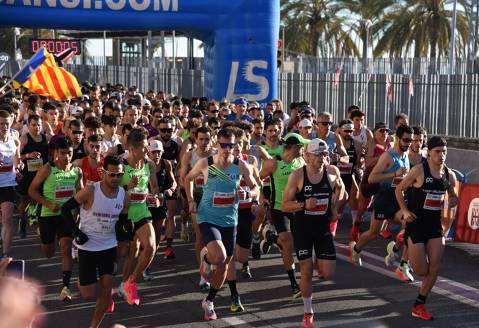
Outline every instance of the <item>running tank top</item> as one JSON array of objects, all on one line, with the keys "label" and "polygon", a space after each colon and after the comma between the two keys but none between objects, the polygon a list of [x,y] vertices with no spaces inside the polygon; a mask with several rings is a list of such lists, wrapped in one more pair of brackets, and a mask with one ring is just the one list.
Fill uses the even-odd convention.
[{"label": "running tank top", "polygon": [[0,168],[0,187],[9,187],[17,185],[16,178],[16,174],[13,161],[14,157],[16,153],[17,149],[13,135],[10,133],[8,133],[6,142],[0,141],[0,161],[3,162]]},{"label": "running tank top", "polygon": [[298,202],[304,202],[309,198],[316,198],[316,207],[309,209],[305,209],[295,213],[295,217],[299,220],[309,220],[313,219],[316,221],[320,221],[326,230],[329,230],[329,221],[331,214],[332,195],[334,190],[330,185],[328,179],[326,166],[324,166],[322,180],[318,183],[314,184],[310,181],[307,173],[306,166],[303,166],[303,185],[300,192],[296,193],[295,197]]},{"label": "running tank top", "polygon": [[366,145],[367,141],[367,131],[366,127],[362,127],[360,131],[359,135],[355,136],[353,131],[352,137],[355,141],[361,145],[361,147],[364,147]]},{"label": "running tank top", "polygon": [[166,144],[168,142],[164,142],[163,143],[161,139],[160,141],[163,145],[164,151],[162,158],[168,160],[172,163],[174,169],[176,167],[177,163],[177,159],[179,151],[180,150],[178,145],[175,141],[170,139],[168,147]]},{"label": "running tank top", "polygon": [[39,152],[41,155],[41,157],[37,159],[27,159],[23,160],[24,165],[24,169],[22,171],[22,175],[25,177],[31,176],[33,177],[36,173],[48,160],[48,143],[46,137],[42,132],[40,135],[42,139],[38,142],[31,137],[30,133],[26,133],[27,141],[20,154],[23,155],[34,152]]},{"label": "running tank top", "polygon": [[101,189],[100,182],[94,182],[94,196],[93,203],[90,209],[86,211],[82,206],[80,209],[80,229],[87,235],[89,239],[85,244],[81,245],[76,244],[77,248],[88,251],[100,251],[112,248],[117,246],[117,242],[115,230],[115,225],[123,208],[123,203],[125,194],[125,190],[119,187],[116,197],[110,198],[105,195]]},{"label": "running tank top", "polygon": [[417,220],[441,220],[442,214],[441,216],[445,195],[449,181],[449,169],[444,166],[444,175],[440,178],[436,178],[431,174],[429,164],[426,162],[422,164],[424,172],[424,179],[423,184],[419,187],[410,187],[408,195],[408,208],[417,216]]},{"label": "running tank top", "polygon": [[[190,167],[193,168],[200,159],[203,159],[197,153],[197,148],[191,150],[192,154],[190,163]],[[194,187],[197,188],[203,188],[204,182],[204,178],[203,174],[201,174],[197,176],[194,181]],[[210,153],[210,156],[212,156],[216,154],[216,150],[213,149]]]},{"label": "running tank top", "polygon": [[[400,157],[394,149],[390,149],[387,151],[393,159],[393,165],[383,173],[391,173],[396,172],[399,168],[404,167],[409,171],[410,169],[409,159],[408,158],[407,153],[405,153]],[[381,181],[380,184],[380,190],[386,190],[393,189],[404,179],[405,175],[400,176]]]},{"label": "running tank top", "polygon": [[135,223],[145,218],[152,218],[151,212],[148,209],[147,201],[148,195],[148,188],[150,172],[149,166],[147,161],[145,158],[142,168],[138,169],[131,167],[126,159],[124,160],[125,173],[120,182],[120,186],[127,186],[130,181],[134,176],[138,177],[138,183],[136,187],[127,191],[130,197],[130,203],[128,211],[128,218]]},{"label": "running tank top", "polygon": [[238,223],[238,203],[237,190],[240,184],[239,163],[237,158],[227,169],[219,169],[214,164],[213,158],[211,155],[208,159],[208,175],[207,180],[203,188],[203,194],[201,200],[198,205],[197,212],[197,219],[198,223],[208,223],[222,227],[235,227]]},{"label": "running tank top", "polygon": [[100,173],[101,169],[103,165],[103,159],[102,157],[97,165],[97,168],[91,168],[89,164],[89,156],[87,156],[81,159],[81,167],[83,175],[83,182],[84,186],[87,186],[101,180]]},{"label": "running tank top", "polygon": [[272,188],[271,199],[273,206],[272,208],[279,210],[281,209],[281,202],[283,197],[283,193],[288,181],[288,177],[290,176],[292,172],[301,167],[304,166],[304,160],[300,157],[294,159],[292,163],[288,163],[283,161],[281,157],[277,156],[276,159],[276,168],[275,172],[271,176],[271,186]]},{"label": "running tank top", "polygon": [[[50,202],[60,205],[62,205],[67,202],[70,198],[74,196],[76,192],[76,188],[79,177],[80,168],[74,167],[67,171],[61,170],[52,163],[51,164],[51,170],[50,174],[44,182],[43,187],[43,198]],[[42,205],[40,217],[47,217],[61,215],[61,211],[54,212],[45,206]]]},{"label": "running tank top", "polygon": [[[281,155],[284,151],[284,146],[280,143],[277,147],[273,148],[271,148],[263,141],[261,144],[262,146],[268,154],[274,158],[274,157],[281,156]],[[271,184],[271,179],[270,177],[266,177],[263,181],[263,186],[265,186],[269,187]]]},{"label": "running tank top", "polygon": [[341,175],[351,175],[353,171],[354,166],[357,161],[357,156],[358,158],[356,151],[355,143],[354,139],[350,139],[350,146],[346,149],[349,157],[349,162],[347,163],[337,162],[337,166],[340,171]]},{"label": "running tank top", "polygon": [[[239,208],[242,209],[251,209],[253,202],[253,200],[251,196],[244,200],[239,200]],[[251,190],[247,184],[246,181],[242,175],[240,182],[240,188],[246,192],[250,192]],[[241,159],[246,162],[250,165],[252,165],[247,154],[241,154]]]}]

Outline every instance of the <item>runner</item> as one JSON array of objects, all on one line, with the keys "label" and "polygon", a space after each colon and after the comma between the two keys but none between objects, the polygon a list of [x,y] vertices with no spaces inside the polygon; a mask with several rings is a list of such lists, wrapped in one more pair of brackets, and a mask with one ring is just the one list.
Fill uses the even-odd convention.
[{"label": "runner", "polygon": [[[428,160],[414,167],[397,187],[395,193],[396,198],[401,210],[402,217],[406,222],[406,231],[408,243],[408,250],[411,263],[415,273],[423,278],[420,289],[412,310],[412,316],[425,320],[432,320],[433,316],[425,307],[426,299],[434,285],[437,278],[445,243],[441,222],[443,205],[445,193],[448,193],[448,206],[453,209],[458,203],[458,198],[455,191],[456,179],[455,174],[445,166],[447,151],[447,144],[444,138],[435,136],[428,140]],[[405,203],[404,194],[407,188],[411,188],[408,198],[408,204]]]},{"label": "runner", "polygon": [[54,149],[53,160],[44,165],[37,173],[28,190],[29,196],[41,206],[39,224],[40,237],[43,251],[47,258],[53,257],[55,253],[55,236],[57,236],[61,251],[63,279],[63,286],[60,295],[60,300],[66,302],[71,302],[70,282],[72,271],[72,238],[73,234],[71,224],[61,216],[61,206],[79,190],[83,188],[81,169],[72,165],[71,161],[73,154],[73,145],[69,138],[62,137],[55,140],[53,147]]},{"label": "runner", "polygon": [[[128,258],[124,265],[123,272],[123,281],[120,287],[119,293],[127,299],[128,304],[133,305],[140,305],[140,298],[138,294],[136,282],[141,276],[143,272],[150,264],[155,254],[155,234],[152,222],[152,215],[148,209],[147,200],[152,203],[159,205],[157,196],[158,190],[156,175],[150,172],[157,172],[154,163],[145,159],[148,151],[147,132],[144,128],[133,128],[128,137],[127,142],[129,151],[124,163],[125,171],[120,183],[127,191],[130,197],[130,205],[128,209],[128,219],[132,221],[134,225],[133,234],[130,244]],[[134,266],[134,261],[141,247],[142,250],[138,258],[138,263]],[[148,185],[150,186],[151,194],[148,194]]]},{"label": "runner", "polygon": [[[185,184],[190,210],[193,213],[197,212],[197,221],[200,228],[204,247],[201,252],[201,259],[200,272],[207,278],[211,277],[212,265],[216,267],[212,276],[211,288],[208,295],[202,302],[205,320],[217,320],[213,302],[217,293],[224,283],[229,264],[233,255],[236,236],[236,228],[238,221],[238,201],[237,190],[242,176],[251,190],[251,197],[257,197],[259,189],[253,177],[252,170],[243,160],[234,159],[233,150],[235,143],[235,134],[229,129],[221,129],[218,133],[218,154],[206,158],[200,159],[185,178]],[[205,181],[202,198],[197,206],[193,193],[193,180],[202,173]],[[236,286],[229,285],[233,294],[237,294]]]},{"label": "runner", "polygon": [[82,169],[83,177],[83,185],[87,186],[101,180],[100,172],[102,169],[103,163],[103,159],[101,155],[102,151],[102,136],[94,134],[87,138],[88,155],[80,159],[75,160],[72,164]]},{"label": "runner", "polygon": [[[37,115],[31,115],[28,119],[28,132],[20,137],[20,150],[21,158],[24,164],[24,168],[21,172],[22,178],[19,183],[17,191],[19,195],[18,209],[20,220],[20,226],[19,233],[21,238],[26,238],[26,230],[27,220],[26,209],[29,204],[31,199],[28,195],[28,189],[35,176],[36,172],[48,161],[48,143],[45,134],[40,132],[41,128],[41,118]],[[32,202],[30,206],[34,207],[34,202]]]},{"label": "runner", "polygon": [[412,136],[413,132],[412,128],[406,125],[402,125],[397,128],[396,134],[399,141],[395,144],[393,148],[382,154],[377,163],[374,167],[368,179],[368,183],[379,183],[379,190],[374,199],[370,229],[361,235],[357,243],[353,241],[350,244],[350,261],[356,264],[362,265],[360,254],[361,250],[371,241],[377,238],[380,230],[386,220],[394,221],[401,223],[399,218],[400,214],[399,207],[394,196],[394,190],[409,170],[409,162],[406,151],[407,152],[412,141]]},{"label": "runner", "polygon": [[288,133],[284,140],[284,150],[281,155],[277,155],[272,159],[265,161],[260,173],[260,178],[271,177],[271,220],[277,234],[270,230],[263,229],[264,240],[261,243],[261,248],[264,254],[268,253],[272,245],[278,245],[281,249],[283,264],[289,278],[294,299],[298,297],[302,294],[300,288],[296,281],[295,272],[294,259],[292,254],[293,250],[293,243],[290,224],[293,217],[290,213],[283,213],[281,210],[281,203],[284,189],[287,183],[289,175],[295,170],[303,166],[305,162],[301,156],[302,146],[312,141],[305,139],[298,134],[294,133]]},{"label": "runner", "polygon": [[[95,328],[99,327],[104,317],[105,312],[114,312],[114,305],[112,294],[112,286],[116,269],[117,247],[117,241],[115,233],[115,228],[118,223],[119,216],[122,211],[126,213],[128,208],[128,200],[124,189],[119,187],[120,180],[124,173],[121,161],[118,157],[107,156],[103,163],[102,180],[88,185],[67,201],[62,207],[62,217],[72,225],[75,238],[74,243],[79,250],[79,289],[82,297],[87,300],[97,300],[96,305],[90,327]],[[80,227],[76,225],[71,211],[80,208]],[[98,296],[95,297],[97,286],[97,277],[99,277]]]},{"label": "runner", "polygon": [[13,223],[12,223],[15,200],[15,188],[17,185],[17,179],[22,177],[19,173],[23,168],[23,164],[20,159],[20,142],[10,133],[10,128],[13,121],[10,113],[4,110],[0,110],[0,202],[2,227],[2,231],[1,235],[2,239],[2,258],[8,256],[11,244]]},{"label": "runner", "polygon": [[304,314],[303,321],[300,327],[308,328],[313,327],[312,284],[313,263],[312,258],[313,247],[318,261],[318,268],[324,279],[330,280],[334,277],[336,262],[336,253],[329,222],[336,217],[339,196],[343,198],[345,189],[340,176],[338,168],[327,164],[329,153],[327,143],[320,139],[313,139],[306,147],[305,157],[306,165],[292,172],[288,179],[281,204],[281,208],[284,213],[295,213],[295,218],[292,222],[293,226],[293,236],[296,253],[299,262],[301,275],[300,284],[304,307]]}]

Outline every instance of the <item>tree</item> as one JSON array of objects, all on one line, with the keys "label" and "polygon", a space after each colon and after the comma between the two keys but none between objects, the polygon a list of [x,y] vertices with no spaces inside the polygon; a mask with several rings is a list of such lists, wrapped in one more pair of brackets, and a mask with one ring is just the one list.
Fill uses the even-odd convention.
[{"label": "tree", "polygon": [[[14,53],[14,28],[0,28],[0,51],[8,53],[13,60],[15,58]],[[30,58],[29,43],[29,39],[32,34],[31,30],[21,29],[21,32],[19,36],[17,36],[17,48],[21,51],[23,58]]]},{"label": "tree", "polygon": [[[446,5],[450,4],[455,0],[407,0],[393,6],[391,11],[384,15],[382,23],[384,26],[382,35],[377,45],[374,50],[374,55],[379,56],[387,53],[391,56],[398,57],[405,56],[409,50],[413,47],[414,57],[427,57],[428,53],[430,58],[434,58],[448,54],[450,42],[451,34],[450,22],[452,17],[452,10],[446,9]],[[470,8],[466,0],[458,0],[457,13],[457,40],[456,55],[463,56],[466,52],[466,45],[468,44],[470,32],[469,13],[463,8]]]}]

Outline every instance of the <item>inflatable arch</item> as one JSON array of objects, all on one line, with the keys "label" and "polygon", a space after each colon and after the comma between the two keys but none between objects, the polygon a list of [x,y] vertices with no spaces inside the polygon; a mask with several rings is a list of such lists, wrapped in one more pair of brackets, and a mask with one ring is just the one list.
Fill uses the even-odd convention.
[{"label": "inflatable arch", "polygon": [[263,103],[277,97],[277,41],[279,30],[279,0],[0,0],[0,26],[10,26],[30,28],[41,28],[89,30],[179,30],[190,36],[203,41],[205,45],[205,96],[219,100],[225,98],[232,99],[240,96]]}]

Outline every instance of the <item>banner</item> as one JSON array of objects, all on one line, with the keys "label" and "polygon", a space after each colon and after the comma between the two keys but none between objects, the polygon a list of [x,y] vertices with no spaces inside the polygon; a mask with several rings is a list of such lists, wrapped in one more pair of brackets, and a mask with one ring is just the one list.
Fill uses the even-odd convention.
[{"label": "banner", "polygon": [[271,100],[277,97],[277,41],[279,32],[280,10],[278,0],[247,0],[227,1],[205,0],[108,0],[102,1],[80,0],[42,0],[28,1],[0,0],[0,26],[14,26],[28,28],[66,29],[83,31],[92,30],[141,30],[145,31],[152,30],[178,30],[204,42],[205,64],[205,96],[218,100],[244,97],[251,101],[257,101],[264,105]]},{"label": "banner", "polygon": [[456,227],[454,237],[455,241],[479,244],[479,184],[463,184],[458,208],[456,218]]}]

